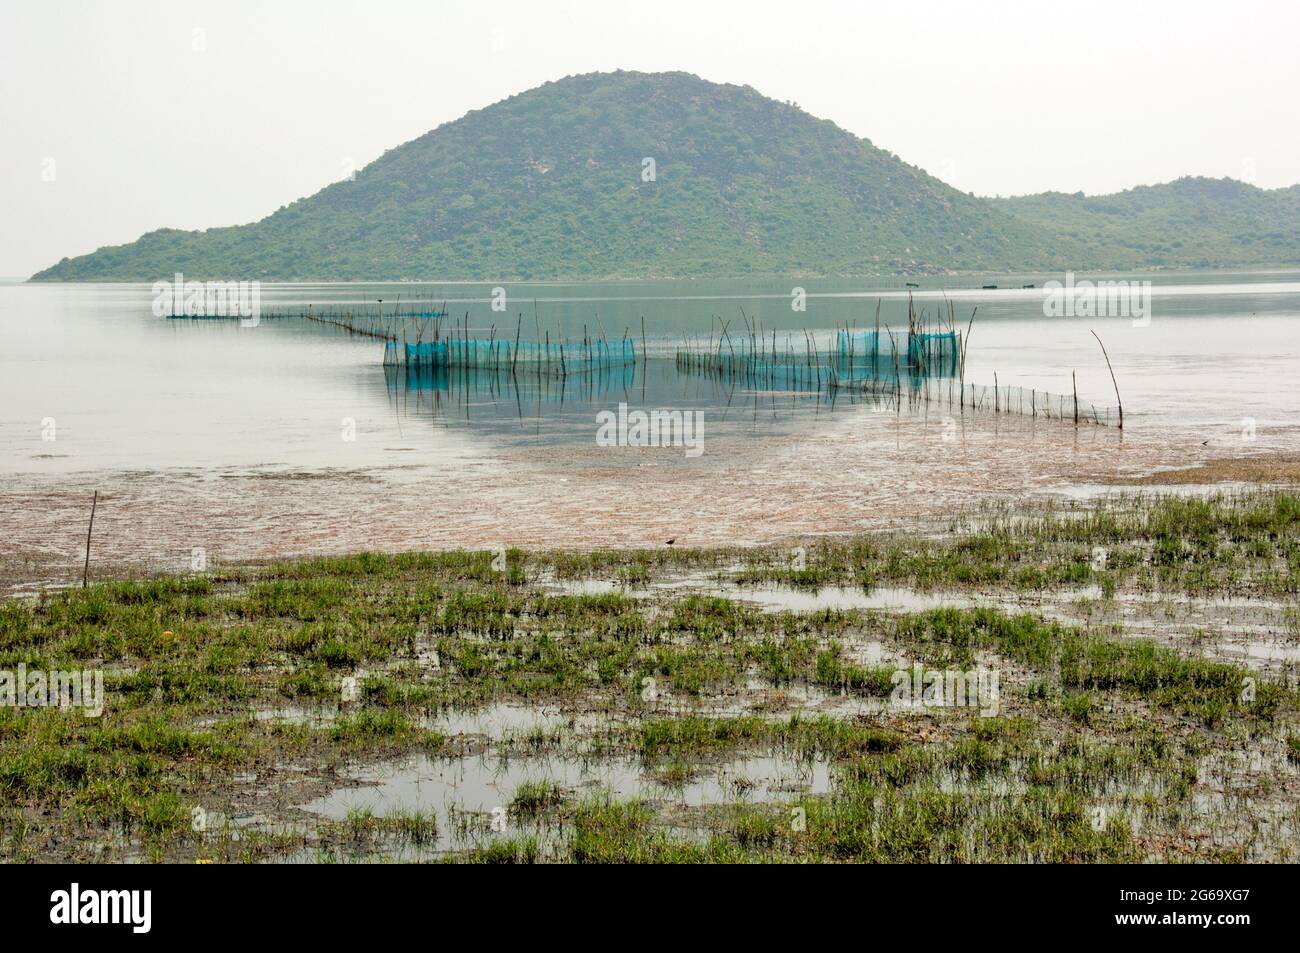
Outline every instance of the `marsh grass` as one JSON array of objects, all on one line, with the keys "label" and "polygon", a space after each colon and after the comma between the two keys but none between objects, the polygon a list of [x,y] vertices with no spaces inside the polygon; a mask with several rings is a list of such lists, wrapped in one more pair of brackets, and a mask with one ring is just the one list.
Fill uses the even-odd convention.
[{"label": "marsh grass", "polygon": [[[978,514],[955,537],[823,541],[808,547],[804,570],[778,550],[532,553],[510,550],[502,572],[490,553],[368,554],[219,570],[209,574],[117,581],[0,603],[0,667],[103,668],[108,698],[102,718],[54,709],[0,708],[0,856],[13,860],[52,855],[85,860],[98,847],[140,846],[150,860],[209,854],[223,860],[259,860],[319,848],[322,859],[346,859],[395,840],[429,850],[441,828],[430,814],[358,816],[305,837],[254,831],[239,842],[196,839],[189,822],[191,808],[259,797],[242,776],[299,777],[282,766],[305,765],[327,778],[336,765],[417,752],[458,758],[473,745],[430,726],[439,713],[507,700],[602,714],[604,728],[547,727],[472,743],[525,757],[551,751],[640,759],[648,779],[684,786],[706,766],[758,754],[829,763],[831,789],[790,804],[708,804],[684,820],[663,803],[577,796],[543,777],[514,791],[512,815],[558,823],[557,839],[492,838],[481,816],[453,811],[445,827],[472,842],[463,857],[482,862],[888,860],[1124,861],[1170,856],[1217,860],[1286,855],[1284,842],[1234,841],[1218,828],[1231,820],[1197,808],[1198,762],[1209,751],[1250,753],[1268,736],[1284,753],[1272,775],[1254,770],[1247,800],[1294,789],[1298,749],[1296,690],[1274,677],[1125,633],[992,610],[762,612],[742,602],[698,593],[555,595],[537,580],[577,576],[645,581],[681,569],[804,586],[900,582],[921,586],[1043,588],[1100,584],[1107,591],[1292,593],[1299,568],[1300,508],[1295,495],[1268,492],[1237,498],[1111,502],[1090,510]],[[1004,673],[1002,717],[972,719],[970,711],[897,712],[888,707],[893,669],[856,662],[853,647],[868,642],[932,667],[996,666]],[[767,686],[816,688],[832,701],[851,696],[881,703],[869,715],[783,710],[713,715],[712,698],[749,698],[755,681]],[[338,713],[320,725],[260,716],[285,704],[328,706]],[[359,685],[354,700],[341,697],[345,677]],[[1096,823],[1098,805],[1119,806]]]},{"label": "marsh grass", "polygon": [[[1085,507],[1043,504],[1033,508],[992,504],[952,522],[943,538],[888,535],[815,540],[807,548],[803,566],[792,568],[789,549],[759,548],[694,555],[685,549],[673,552],[672,561],[647,563],[646,572],[675,566],[710,567],[741,585],[772,583],[797,587],[905,585],[920,589],[1005,588],[1021,592],[1099,586],[1105,599],[1126,591],[1176,591],[1199,594],[1254,592],[1271,597],[1300,593],[1300,495],[1288,490],[1256,490],[1196,497],[1118,495]],[[558,564],[557,572],[573,572],[574,565]]]},{"label": "marsh grass", "polygon": [[511,814],[522,817],[533,817],[546,811],[555,809],[566,801],[566,793],[553,782],[545,779],[525,782],[516,789],[510,805]]}]

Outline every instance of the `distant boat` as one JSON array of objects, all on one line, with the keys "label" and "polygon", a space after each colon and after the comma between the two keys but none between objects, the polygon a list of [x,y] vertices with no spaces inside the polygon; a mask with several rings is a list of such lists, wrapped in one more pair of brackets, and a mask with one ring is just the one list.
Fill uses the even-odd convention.
[{"label": "distant boat", "polygon": [[906,282],[906,287],[911,288],[920,288],[919,284],[910,282]]},{"label": "distant boat", "polygon": [[995,290],[999,287],[995,284],[990,284],[988,285],[983,285],[982,288],[984,290]]},{"label": "distant boat", "polygon": [[1027,289],[1032,289],[1036,287],[1036,285],[1032,283],[1022,285],[1022,288]]}]

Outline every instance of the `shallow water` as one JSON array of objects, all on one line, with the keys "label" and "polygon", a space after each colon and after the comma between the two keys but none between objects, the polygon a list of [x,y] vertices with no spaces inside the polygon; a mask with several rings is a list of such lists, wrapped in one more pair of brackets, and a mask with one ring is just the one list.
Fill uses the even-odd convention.
[{"label": "shallow water", "polygon": [[609,796],[619,800],[637,798],[690,807],[745,801],[751,803],[791,801],[807,794],[824,794],[830,789],[830,764],[820,759],[801,761],[775,756],[754,756],[718,764],[686,766],[691,776],[668,781],[634,758],[585,759],[563,754],[513,758],[489,753],[478,757],[455,759],[414,756],[355,770],[348,784],[301,806],[303,812],[340,821],[356,810],[382,816],[396,812],[437,817],[437,837],[425,848],[429,853],[465,848],[482,840],[537,832],[537,823],[511,810],[511,801],[525,783],[547,782],[560,788],[570,798]]},{"label": "shallow water", "polygon": [[[900,587],[853,588],[834,586],[811,588],[768,584],[756,586],[718,583],[712,575],[695,573],[634,587],[603,579],[549,580],[542,588],[570,594],[624,593],[641,599],[679,591],[738,600],[765,612],[867,609],[895,613],[927,612],[934,609],[987,607],[1010,613],[1029,611],[1064,624],[1118,624],[1131,635],[1152,638],[1219,660],[1236,661],[1254,669],[1273,669],[1300,663],[1300,638],[1292,604],[1285,601],[1241,596],[1191,596],[1181,593],[1122,593],[1106,599],[1100,586],[1026,593],[1007,590],[984,592],[925,591]],[[879,641],[853,641],[847,647],[854,662],[871,665],[911,665]],[[825,703],[826,699],[794,696],[789,702],[806,706]]]},{"label": "shallow water", "polygon": [[517,790],[525,783],[547,781],[577,795],[606,791],[618,799],[641,797],[694,806],[745,799],[753,801],[786,800],[805,793],[823,793],[829,789],[829,765],[823,760],[802,761],[772,756],[751,757],[714,765],[691,765],[692,777],[681,782],[661,780],[635,758],[585,759],[569,756],[505,757],[493,754],[467,759],[448,759],[416,756],[357,771],[349,780],[357,782],[304,805],[303,810],[335,818],[344,818],[351,809],[368,809],[379,815],[391,810],[426,811],[454,805],[461,811],[490,814],[494,808],[509,806]]},{"label": "shallow water", "polygon": [[[652,361],[632,375],[546,388],[410,389],[384,373],[380,343],[297,321],[170,321],[153,317],[148,285],[0,286],[0,582],[53,584],[80,576],[90,496],[100,490],[93,565],[169,572],[188,568],[197,549],[213,562],[353,551],[509,545],[565,547],[772,542],[796,536],[898,526],[986,497],[1010,499],[1234,455],[1300,448],[1300,278],[1285,274],[1155,276],[1152,324],[1136,329],[1129,320],[1045,319],[1039,293],[1006,276],[1008,291],[961,290],[957,278],[942,283],[963,321],[977,305],[966,380],[1068,392],[1073,369],[1084,400],[1111,403],[1111,382],[1088,326],[1105,337],[1125,399],[1126,431],[1004,416],[953,419],[937,408],[895,411],[869,402],[750,391],[677,375],[670,360]],[[530,312],[536,297],[540,323],[580,336],[582,321],[637,338],[643,314],[651,353],[670,354],[686,334],[707,339],[713,314],[741,328],[740,310],[780,335],[808,325],[824,337],[840,323],[872,324],[877,297],[885,324],[905,325],[906,300],[896,282],[807,281],[808,312],[789,311],[789,281],[648,282],[510,285],[511,310]],[[422,296],[471,312],[471,328],[486,332],[493,319],[487,286],[265,285],[262,310]],[[705,422],[703,451],[596,446],[596,412],[627,405],[701,411]],[[923,281],[918,308],[942,304],[939,283]]]},{"label": "shallow water", "polygon": [[810,612],[824,610],[872,609],[896,612],[916,612],[948,607],[962,608],[994,603],[968,594],[937,591],[927,592],[899,587],[852,588],[839,586],[797,587],[773,584],[751,585],[719,584],[707,575],[693,574],[660,581],[643,588],[630,588],[613,581],[596,579],[556,580],[546,583],[546,588],[562,593],[589,595],[623,592],[636,597],[647,597],[655,594],[680,590],[707,596],[718,596],[744,602],[764,611]]},{"label": "shallow water", "polygon": [[[6,285],[0,285],[0,463],[5,473],[218,466],[365,467],[417,462],[487,454],[498,438],[479,440],[496,416],[520,420],[513,394],[452,395],[436,408],[431,394],[394,393],[379,368],[383,350],[376,341],[341,335],[319,325],[268,319],[251,328],[234,321],[171,321],[153,317],[148,285]],[[1069,394],[1071,370],[1079,372],[1079,394],[1097,403],[1113,403],[1110,379],[1088,327],[1103,333],[1123,387],[1130,430],[1179,427],[1239,438],[1242,418],[1255,418],[1256,440],[1295,437],[1300,394],[1292,385],[1300,364],[1300,278],[1295,273],[1155,277],[1151,325],[1137,328],[1127,319],[1045,319],[1040,290],[965,290],[945,281],[965,327],[970,308],[979,308],[969,350],[967,381],[1027,386]],[[826,335],[845,322],[871,326],[877,298],[886,324],[906,326],[905,300],[897,290],[841,281],[805,281],[810,295],[807,312],[790,312],[788,282],[650,282],[511,286],[518,308],[537,302],[541,326],[579,336],[584,322],[638,338],[642,315],[652,352],[670,354],[686,336],[706,337],[714,313],[730,322],[729,334],[743,333],[740,312],[781,334],[808,326]],[[468,310],[473,332],[515,322],[488,309],[490,285],[418,286],[350,284],[276,284],[263,286],[262,310],[354,305],[426,294],[455,313]],[[645,395],[651,405],[704,408],[767,425],[788,409],[778,400],[755,400],[661,372],[631,381],[608,379],[592,403],[607,407]],[[553,399],[540,416],[550,422],[566,411],[582,418],[582,430],[595,431],[586,394],[571,380],[565,410]],[[443,421],[432,445],[406,417],[427,417]],[[348,445],[340,439],[340,420],[351,415],[364,437]],[[917,291],[917,309],[941,305],[938,289]],[[45,418],[56,421],[57,439],[42,440]]]}]

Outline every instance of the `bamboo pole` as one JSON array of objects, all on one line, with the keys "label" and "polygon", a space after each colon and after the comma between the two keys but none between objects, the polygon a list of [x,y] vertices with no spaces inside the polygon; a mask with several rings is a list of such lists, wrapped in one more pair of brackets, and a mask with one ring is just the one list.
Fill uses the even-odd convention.
[{"label": "bamboo pole", "polygon": [[512,354],[511,367],[511,373],[514,374],[518,353],[520,341],[522,325],[522,312],[518,314],[517,327],[517,332],[514,350]]},{"label": "bamboo pole", "polygon": [[87,535],[86,546],[85,560],[83,568],[83,589],[87,588],[88,584],[88,571],[91,548],[91,541],[94,519],[97,506],[97,489],[92,499],[92,511],[90,517]]},{"label": "bamboo pole", "polygon": [[1097,340],[1102,350],[1111,376],[1117,399],[1119,420],[1118,425],[1119,429],[1123,430],[1123,413],[1122,402],[1113,368],[1109,359],[1108,354],[1100,338],[1095,331],[1090,329],[1090,331]]}]

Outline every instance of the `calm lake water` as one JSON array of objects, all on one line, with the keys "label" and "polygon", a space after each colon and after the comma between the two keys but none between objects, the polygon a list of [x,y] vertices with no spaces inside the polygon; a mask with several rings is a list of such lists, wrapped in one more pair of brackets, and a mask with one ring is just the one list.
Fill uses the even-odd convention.
[{"label": "calm lake water", "polygon": [[[599,382],[593,392],[575,382],[545,395],[409,391],[384,377],[381,345],[305,323],[267,320],[252,328],[225,321],[169,321],[153,317],[147,284],[34,285],[0,285],[0,471],[51,474],[90,471],[270,465],[296,469],[411,464],[413,448],[422,458],[484,453],[483,441],[594,439],[596,409],[628,405],[705,409],[716,426],[781,428],[803,413],[828,413],[823,400],[766,401],[677,376],[670,363]],[[1115,276],[1153,281],[1152,321],[1143,328],[1124,318],[1044,318],[1042,275],[924,281],[914,293],[917,308],[934,312],[951,299],[963,327],[976,307],[966,380],[1070,393],[1073,370],[1082,398],[1114,404],[1110,379],[1090,327],[1101,333],[1116,368],[1130,433],[1173,432],[1218,441],[1240,436],[1244,420],[1253,419],[1257,443],[1293,447],[1300,429],[1300,273],[1254,274]],[[485,336],[492,322],[512,336],[517,312],[534,327],[534,301],[541,326],[577,337],[585,324],[639,339],[643,320],[652,353],[670,354],[686,334],[707,336],[714,314],[741,330],[742,313],[779,333],[805,328],[872,327],[878,299],[883,324],[906,329],[906,290],[843,280],[800,280],[808,295],[806,313],[791,311],[791,280],[506,284],[509,312],[495,315],[489,306],[494,285],[278,284],[262,286],[263,313],[312,305],[319,309],[427,298],[441,304]],[[357,441],[340,439],[342,418],[356,420]],[[435,425],[436,436],[419,438],[421,420]],[[972,290],[971,284],[994,284],[999,290]]]},{"label": "calm lake water", "polygon": [[[0,578],[79,578],[89,497],[100,491],[96,558],[163,569],[183,568],[193,547],[230,560],[306,553],[500,544],[571,546],[746,542],[884,526],[924,511],[938,516],[985,496],[1007,499],[1230,456],[1300,448],[1300,272],[1279,273],[1112,276],[1153,282],[1150,325],[1138,328],[1127,318],[1046,318],[1041,287],[1050,274],[921,281],[913,299],[932,316],[952,300],[962,329],[976,307],[965,379],[1070,394],[1073,371],[1083,401],[1114,403],[1110,376],[1090,328],[1101,333],[1114,364],[1125,407],[1125,431],[1014,418],[962,419],[955,439],[936,408],[885,412],[870,401],[750,390],[677,374],[670,357],[685,336],[707,337],[718,317],[736,334],[747,318],[798,340],[806,327],[825,335],[847,323],[870,329],[879,300],[882,324],[906,330],[907,289],[847,280],[704,281],[506,284],[507,313],[490,310],[494,285],[266,284],[261,289],[263,320],[254,328],[231,321],[175,321],[154,317],[148,284],[0,286]],[[539,387],[412,388],[382,366],[382,344],[304,321],[271,319],[276,310],[360,307],[399,299],[433,302],[468,318],[472,332],[513,338],[517,319],[577,338],[583,325],[640,339],[642,318],[652,361],[632,372]],[[596,446],[597,413],[619,406],[703,411],[704,454]],[[791,288],[806,289],[807,311],[791,311]]]}]

